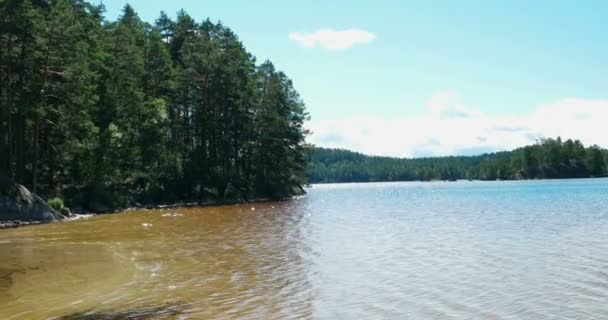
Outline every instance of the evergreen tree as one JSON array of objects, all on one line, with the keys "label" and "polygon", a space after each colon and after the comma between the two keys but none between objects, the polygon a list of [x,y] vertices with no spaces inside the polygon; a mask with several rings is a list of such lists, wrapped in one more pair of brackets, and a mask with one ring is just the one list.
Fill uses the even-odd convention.
[{"label": "evergreen tree", "polygon": [[606,173],[606,166],[603,155],[601,149],[597,146],[593,146],[587,150],[587,157],[586,162],[587,168],[591,176],[604,176]]},{"label": "evergreen tree", "polygon": [[[90,158],[96,137],[97,129],[93,124],[91,112],[97,101],[95,79],[95,75],[90,69],[89,61],[93,59],[87,42],[86,23],[86,12],[76,10],[87,10],[83,7],[72,6],[68,0],[56,0],[50,11],[45,39],[42,88],[41,93],[41,112],[37,122],[38,140],[34,141],[37,157],[41,162],[41,179],[55,188],[54,193],[62,193],[61,188],[72,185],[74,181],[87,181],[87,159]],[[33,187],[36,191],[37,166],[33,165],[34,180]]]}]

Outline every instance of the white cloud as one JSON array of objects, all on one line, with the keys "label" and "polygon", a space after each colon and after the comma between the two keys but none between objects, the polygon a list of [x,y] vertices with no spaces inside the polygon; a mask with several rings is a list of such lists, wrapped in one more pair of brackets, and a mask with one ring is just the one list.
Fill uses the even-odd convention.
[{"label": "white cloud", "polygon": [[309,140],[313,143],[320,146],[345,148],[369,154],[408,157],[466,154],[473,154],[501,150],[508,150],[533,143],[540,137],[557,137],[579,139],[587,145],[592,144],[608,147],[608,127],[605,122],[608,117],[608,100],[590,100],[575,98],[568,98],[552,103],[538,105],[531,113],[524,115],[501,116],[487,115],[477,109],[462,105],[458,99],[458,94],[452,91],[443,91],[435,94],[429,99],[427,112],[423,115],[409,118],[384,118],[372,115],[358,115],[338,120],[318,121],[314,119],[308,124],[313,133]]},{"label": "white cloud", "polygon": [[325,29],[321,29],[311,33],[306,33],[294,32],[289,35],[289,39],[298,43],[305,48],[313,48],[318,45],[319,45],[329,50],[345,50],[350,48],[357,44],[364,44],[373,41],[376,37],[375,35],[365,30],[354,28],[343,30]]}]

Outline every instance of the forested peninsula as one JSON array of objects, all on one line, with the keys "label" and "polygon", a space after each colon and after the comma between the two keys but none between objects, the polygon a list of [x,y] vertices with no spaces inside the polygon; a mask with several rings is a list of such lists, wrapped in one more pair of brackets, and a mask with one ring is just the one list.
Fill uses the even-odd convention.
[{"label": "forested peninsula", "polygon": [[183,201],[205,201],[248,200],[256,198],[281,198],[304,192],[300,185],[306,182],[306,130],[302,127],[308,116],[303,102],[288,77],[276,69],[270,61],[258,62],[231,29],[219,22],[195,19],[183,11],[178,12],[175,21],[163,12],[154,23],[143,22],[131,6],[125,6],[121,16],[115,22],[104,19],[104,6],[81,0],[5,0],[0,3],[0,174],[46,198],[63,198],[68,205],[86,210],[117,209],[137,203],[169,203]]},{"label": "forested peninsula", "polygon": [[607,174],[606,161],[608,157],[608,150],[595,146],[586,147],[579,141],[556,139],[541,139],[535,144],[510,151],[471,156],[456,156],[404,159],[387,157],[369,156],[351,151],[339,149],[315,148],[311,158],[312,168],[309,182],[314,183],[393,181],[416,181],[473,179],[478,180],[511,180],[602,177]]}]

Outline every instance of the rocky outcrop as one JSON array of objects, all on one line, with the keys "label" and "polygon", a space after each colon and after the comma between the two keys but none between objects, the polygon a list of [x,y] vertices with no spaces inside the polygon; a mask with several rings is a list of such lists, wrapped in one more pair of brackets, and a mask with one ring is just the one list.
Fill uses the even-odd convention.
[{"label": "rocky outcrop", "polygon": [[66,217],[54,210],[40,197],[32,193],[22,185],[17,184],[6,178],[0,177],[0,221],[34,221],[47,222],[60,220]]}]

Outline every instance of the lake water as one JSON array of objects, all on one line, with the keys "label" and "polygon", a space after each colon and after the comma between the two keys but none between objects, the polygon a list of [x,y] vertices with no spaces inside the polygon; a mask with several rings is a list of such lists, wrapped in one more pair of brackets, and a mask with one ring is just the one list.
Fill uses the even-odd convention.
[{"label": "lake water", "polygon": [[286,202],[217,207],[142,211],[96,217],[92,219],[0,231],[0,319],[440,319],[608,319],[608,179],[500,182],[456,182],[345,184],[313,186],[306,197]]}]

